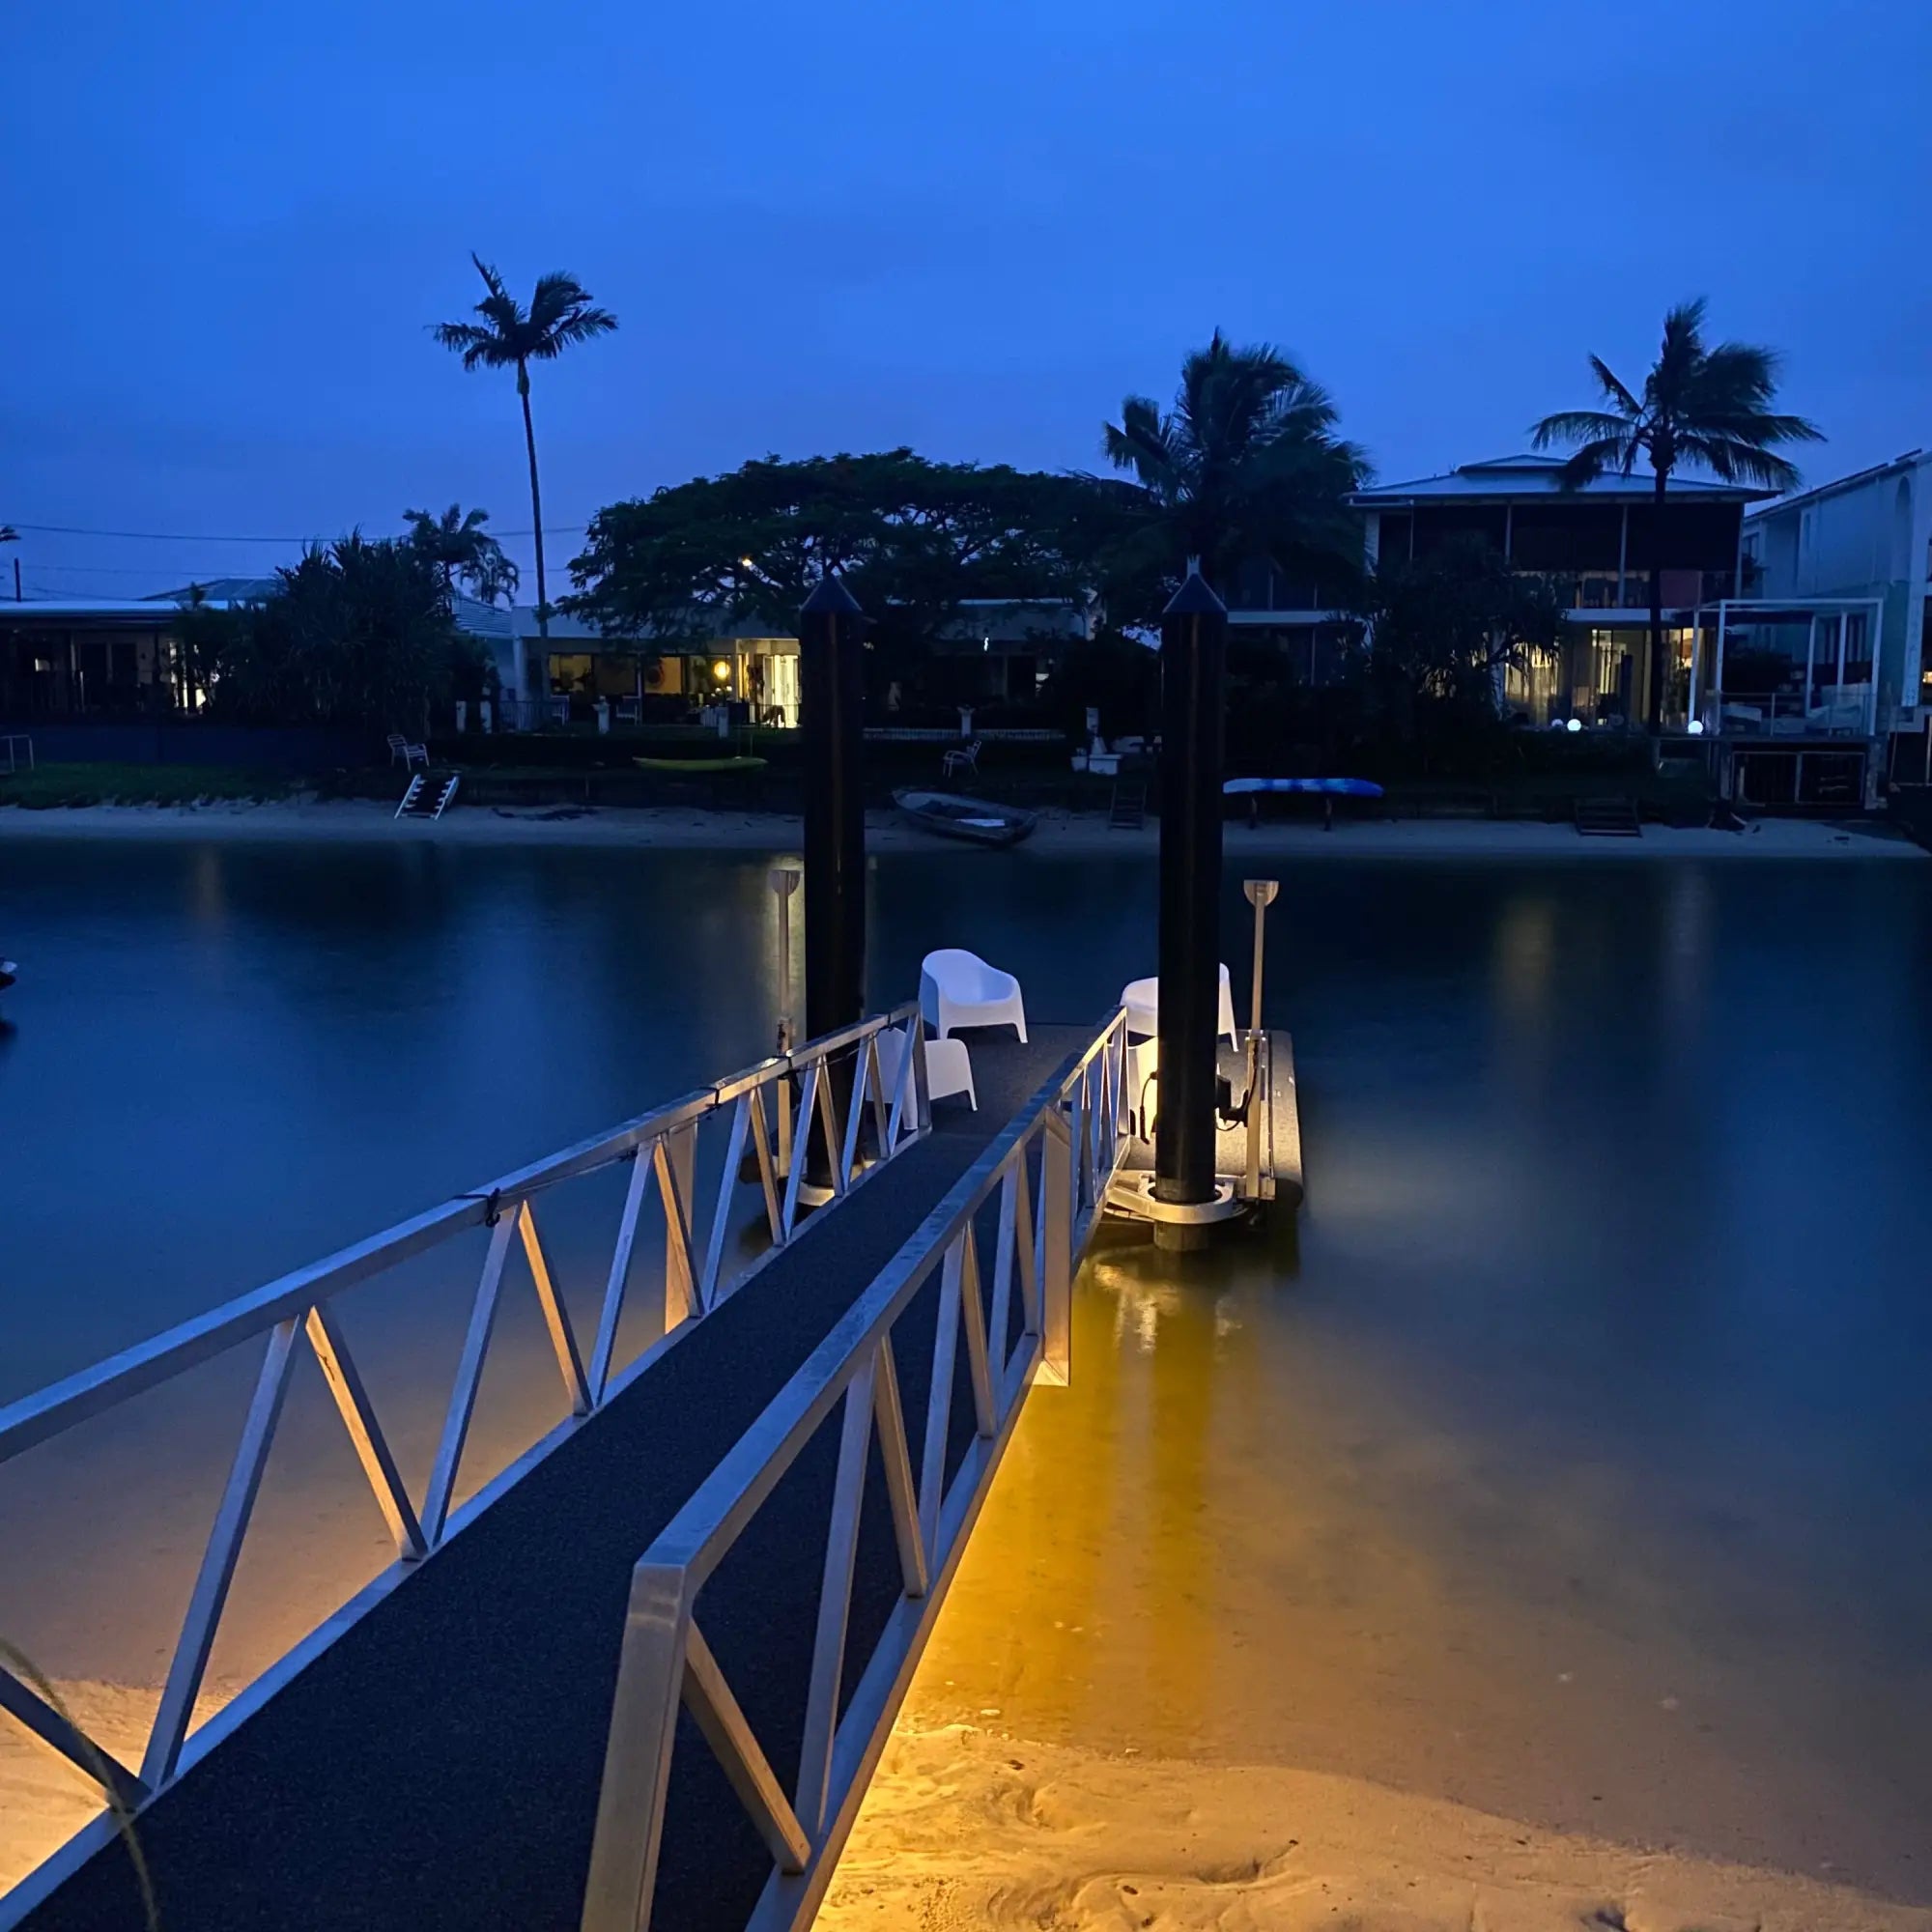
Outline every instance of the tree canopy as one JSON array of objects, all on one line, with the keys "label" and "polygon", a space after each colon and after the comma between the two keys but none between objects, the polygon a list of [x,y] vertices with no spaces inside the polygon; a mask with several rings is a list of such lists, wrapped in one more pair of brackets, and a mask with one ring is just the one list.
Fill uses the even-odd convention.
[{"label": "tree canopy", "polygon": [[514,370],[524,424],[531,502],[539,630],[547,636],[550,615],[541,494],[530,395],[529,363],[555,359],[569,348],[616,330],[617,317],[596,304],[588,291],[570,274],[556,270],[538,278],[526,308],[512,296],[499,273],[472,251],[471,258],[487,293],[472,310],[479,321],[445,323],[432,327],[435,340],[460,355],[466,370],[506,368]]},{"label": "tree canopy", "polygon": [[[1779,357],[1768,348],[1729,341],[1707,347],[1702,334],[1707,303],[1701,298],[1673,307],[1666,315],[1659,354],[1638,394],[1624,384],[1599,355],[1588,363],[1605,408],[1558,412],[1540,419],[1531,432],[1537,449],[1562,444],[1574,447],[1560,476],[1565,487],[1577,488],[1610,469],[1629,477],[1640,459],[1648,461],[1655,479],[1655,501],[1664,504],[1670,475],[1683,464],[1701,465],[1724,482],[1750,484],[1780,492],[1797,486],[1798,469],[1776,451],[1777,445],[1823,440],[1821,431],[1804,417],[1774,412]],[[1656,569],[1650,573],[1648,722],[1653,731],[1661,726],[1665,683],[1662,577]]]},{"label": "tree canopy", "polygon": [[342,725],[379,729],[422,728],[431,709],[457,695],[479,696],[487,676],[478,647],[456,632],[441,569],[412,543],[368,539],[354,533],[330,545],[308,550],[297,565],[279,570],[277,590],[260,603],[225,611],[193,600],[177,622],[192,680],[208,693],[212,713],[236,722]]},{"label": "tree canopy", "polygon": [[[1103,450],[1114,469],[1132,478],[1107,499],[1119,523],[1105,547],[1110,573],[1122,587],[1143,585],[1143,597],[1122,596],[1123,607],[1177,583],[1190,555],[1223,594],[1242,565],[1264,561],[1284,570],[1353,577],[1360,570],[1360,529],[1344,501],[1369,473],[1363,451],[1338,435],[1338,412],[1329,394],[1271,346],[1236,348],[1217,329],[1208,346],[1186,356],[1174,408],[1166,412],[1145,395],[1125,398],[1120,423],[1104,426]],[[1122,609],[1122,621],[1144,621],[1158,612]]]},{"label": "tree canopy", "polygon": [[494,604],[499,599],[512,600],[521,581],[518,567],[485,528],[489,512],[475,507],[466,513],[455,502],[440,518],[425,510],[405,510],[404,521],[409,527],[408,542],[441,571],[445,586],[452,590],[459,582],[482,602]]},{"label": "tree canopy", "polygon": [[903,449],[787,461],[771,456],[718,477],[700,478],[601,510],[570,569],[579,591],[568,606],[611,633],[642,635],[668,644],[710,638],[723,626],[751,622],[788,634],[806,596],[829,573],[839,576],[868,614],[876,645],[891,652],[927,648],[971,599],[1079,599],[1094,587],[1088,561],[1079,553],[1088,485],[1080,480],[967,464],[937,464]]},{"label": "tree canopy", "polygon": [[616,329],[616,317],[599,306],[573,275],[556,270],[537,280],[527,308],[515,299],[497,270],[472,252],[471,259],[486,288],[486,297],[473,307],[479,321],[435,325],[432,332],[439,344],[461,355],[465,369],[511,368],[517,371],[520,391],[527,392],[527,363],[557,358],[566,348]]},{"label": "tree canopy", "polygon": [[1823,440],[1821,431],[1804,417],[1774,412],[1779,357],[1768,348],[1729,341],[1707,347],[1702,334],[1707,303],[1701,298],[1672,308],[1665,317],[1659,354],[1638,393],[1631,390],[1598,355],[1589,356],[1589,365],[1606,408],[1559,412],[1542,418],[1531,431],[1536,448],[1574,444],[1561,479],[1573,489],[1610,469],[1629,476],[1639,460],[1646,460],[1661,481],[1684,464],[1701,465],[1721,480],[1788,491],[1800,481],[1797,468],[1776,452],[1776,445]]},{"label": "tree canopy", "polygon": [[1430,725],[1466,726],[1497,720],[1496,675],[1507,668],[1522,668],[1557,644],[1566,617],[1565,600],[1547,579],[1514,571],[1500,552],[1471,537],[1419,560],[1387,563],[1366,583],[1357,611],[1366,621],[1366,690],[1375,722],[1391,736],[1409,739]]}]

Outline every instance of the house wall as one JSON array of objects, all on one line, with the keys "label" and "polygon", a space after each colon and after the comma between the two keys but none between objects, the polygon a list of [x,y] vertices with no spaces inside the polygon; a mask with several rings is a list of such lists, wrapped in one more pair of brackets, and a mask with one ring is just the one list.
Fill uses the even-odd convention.
[{"label": "house wall", "polygon": [[1755,593],[1761,596],[1884,597],[1880,663],[1881,704],[1891,711],[1908,710],[1923,702],[1928,551],[1932,551],[1932,456],[1889,468],[1844,489],[1765,511],[1748,521],[1747,544],[1763,569]]}]

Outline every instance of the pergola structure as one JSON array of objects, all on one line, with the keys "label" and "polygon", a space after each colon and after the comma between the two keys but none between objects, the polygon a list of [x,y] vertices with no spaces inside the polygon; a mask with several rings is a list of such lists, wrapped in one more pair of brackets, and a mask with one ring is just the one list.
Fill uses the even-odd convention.
[{"label": "pergola structure", "polygon": [[[1851,738],[1868,739],[1877,735],[1878,659],[1884,605],[1882,597],[1725,598],[1691,611],[1692,656],[1688,712],[1697,728],[1722,735]],[[1731,692],[1726,685],[1726,657],[1740,633],[1766,627],[1794,628],[1802,625],[1806,635],[1803,683],[1797,692]],[[1707,623],[1714,633],[1711,677],[1707,688],[1702,659]],[[1863,615],[1864,625],[1859,655],[1850,654],[1853,615]],[[1848,666],[1862,674],[1847,678]]]}]

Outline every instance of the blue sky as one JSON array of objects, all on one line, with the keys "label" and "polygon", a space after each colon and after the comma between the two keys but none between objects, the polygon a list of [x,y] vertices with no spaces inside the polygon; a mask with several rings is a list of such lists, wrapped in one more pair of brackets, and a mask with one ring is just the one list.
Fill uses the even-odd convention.
[{"label": "blue sky", "polygon": [[76,0],[10,13],[0,138],[7,298],[0,300],[0,521],[195,535],[176,544],[23,532],[30,592],[128,594],[288,558],[290,551],[217,538],[396,527],[405,505],[484,504],[504,530],[530,522],[514,392],[507,378],[465,374],[425,329],[474,301],[473,245],[518,285],[566,267],[621,317],[621,332],[538,373],[534,391],[554,571],[598,504],[757,456],[910,443],[935,457],[1091,468],[1100,424],[1129,389],[1168,396],[1181,354],[1214,327],[1281,345],[1328,386],[1387,480],[1517,448],[1536,414],[1584,400],[1586,352],[1640,376],[1668,302],[1708,293],[1716,328],[1783,349],[1787,398],[1833,439],[1806,458],[1814,481],[1932,440],[1932,11],[1918,1],[1390,0],[1314,6],[1254,0],[668,5],[344,0],[323,13],[247,4]]}]

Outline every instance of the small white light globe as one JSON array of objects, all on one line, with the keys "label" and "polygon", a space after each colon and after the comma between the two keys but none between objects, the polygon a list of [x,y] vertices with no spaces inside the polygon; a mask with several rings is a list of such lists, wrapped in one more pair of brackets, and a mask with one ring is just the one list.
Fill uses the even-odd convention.
[{"label": "small white light globe", "polygon": [[1583,727],[1581,720],[1573,716],[1567,722],[1566,729],[1573,733],[1580,732]]},{"label": "small white light globe", "polygon": [[1702,720],[1693,720],[1688,724],[1688,731],[1690,735],[1702,735],[1705,731],[1705,725]]}]

